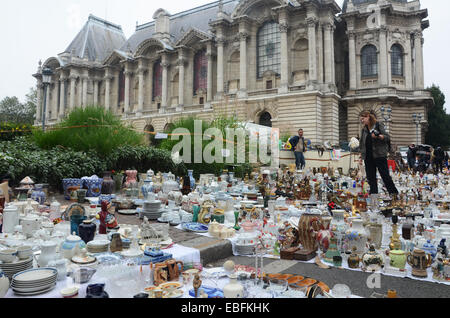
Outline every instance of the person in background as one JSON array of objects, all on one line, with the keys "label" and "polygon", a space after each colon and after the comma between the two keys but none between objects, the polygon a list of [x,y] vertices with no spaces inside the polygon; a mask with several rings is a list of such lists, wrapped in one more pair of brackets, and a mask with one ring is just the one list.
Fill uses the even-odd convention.
[{"label": "person in background", "polygon": [[414,171],[415,167],[416,159],[416,154],[417,150],[414,144],[411,144],[408,148],[407,154],[407,158],[408,166],[410,171]]},{"label": "person in background", "polygon": [[445,151],[444,158],[444,163],[447,169],[449,169],[449,164],[450,164],[449,162],[450,158],[448,153],[449,152]]},{"label": "person in background", "polygon": [[289,142],[292,146],[292,149],[294,152],[296,160],[296,166],[297,170],[302,170],[305,168],[306,164],[305,157],[304,159],[304,154],[307,150],[305,139],[303,135],[303,129],[299,129],[298,132],[298,136],[295,136],[290,139]]},{"label": "person in background", "polygon": [[440,172],[441,174],[443,171],[443,167],[445,156],[443,149],[439,146],[434,150],[432,157],[432,162],[434,169],[434,171],[436,175]]},{"label": "person in background", "polygon": [[387,158],[389,146],[390,137],[382,124],[378,122],[375,113],[372,111],[363,111],[360,116],[361,123],[363,124],[360,141],[361,164],[363,160],[365,164],[366,175],[370,188],[371,200],[377,200],[378,194],[378,190],[377,177],[376,173],[378,168],[381,177],[390,195],[395,199],[396,199],[399,193],[389,173]]}]

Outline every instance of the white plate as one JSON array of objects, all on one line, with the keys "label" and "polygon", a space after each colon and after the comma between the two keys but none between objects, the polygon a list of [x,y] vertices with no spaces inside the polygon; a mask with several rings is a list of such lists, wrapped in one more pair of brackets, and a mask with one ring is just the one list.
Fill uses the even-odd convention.
[{"label": "white plate", "polygon": [[20,286],[28,286],[41,285],[55,281],[57,279],[57,275],[55,275],[50,278],[37,281],[27,282],[15,281],[17,280],[12,279],[11,285]]},{"label": "white plate", "polygon": [[51,287],[55,287],[56,285],[56,281],[55,283],[47,284],[42,286],[38,286],[33,288],[22,288],[12,287],[12,288],[14,292],[25,293],[32,293],[40,291],[49,289]]},{"label": "white plate", "polygon": [[57,286],[55,285],[54,285],[45,290],[34,292],[25,293],[23,292],[15,292],[16,295],[23,296],[31,296],[43,294],[49,292],[55,288]]},{"label": "white plate", "polygon": [[95,240],[87,243],[87,246],[90,247],[95,247],[102,248],[110,244],[110,241],[106,240]]},{"label": "white plate", "polygon": [[45,279],[50,278],[58,274],[57,270],[53,268],[42,268],[38,269],[36,269],[28,270],[17,274],[12,278],[16,281],[21,282],[29,282],[45,280]]},{"label": "white plate", "polygon": [[119,210],[118,213],[124,215],[134,215],[138,213],[137,210],[133,210],[129,209],[130,210]]}]

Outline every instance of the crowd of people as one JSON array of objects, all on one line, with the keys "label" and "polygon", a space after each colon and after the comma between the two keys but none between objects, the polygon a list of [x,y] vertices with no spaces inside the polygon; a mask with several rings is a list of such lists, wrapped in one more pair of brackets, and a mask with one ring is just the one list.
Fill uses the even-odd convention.
[{"label": "crowd of people", "polygon": [[412,144],[408,147],[407,156],[408,168],[412,171],[426,172],[431,166],[433,169],[435,174],[442,173],[444,168],[444,167],[449,168],[449,156],[448,152],[443,150],[440,146],[436,147],[435,149],[431,147],[422,145],[418,146]]}]

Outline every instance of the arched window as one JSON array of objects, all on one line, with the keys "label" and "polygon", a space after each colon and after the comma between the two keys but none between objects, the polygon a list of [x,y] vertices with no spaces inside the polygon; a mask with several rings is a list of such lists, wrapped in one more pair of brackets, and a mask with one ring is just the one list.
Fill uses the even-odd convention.
[{"label": "arched window", "polygon": [[262,26],[258,32],[257,39],[257,75],[260,79],[266,71],[272,71],[276,73],[276,74],[280,74],[281,58],[281,52],[280,29],[278,24],[274,22],[268,22]]},{"label": "arched window", "polygon": [[173,123],[169,123],[165,125],[164,132],[166,133],[170,133],[173,129],[174,131],[175,125]]},{"label": "arched window", "polygon": [[154,145],[155,137],[155,135],[153,134],[155,131],[154,127],[151,125],[147,125],[144,129],[145,134],[149,143],[149,145]]},{"label": "arched window", "polygon": [[377,50],[375,46],[371,45],[366,45],[361,51],[361,71],[362,77],[373,77],[378,75],[378,61]]},{"label": "arched window", "polygon": [[265,112],[261,114],[259,122],[259,125],[268,127],[272,127],[272,119],[271,115],[267,112]]},{"label": "arched window", "polygon": [[392,75],[397,76],[403,76],[403,50],[401,46],[397,44],[394,44],[391,49],[391,69]]},{"label": "arched window", "polygon": [[199,90],[202,89],[206,91],[207,87],[208,64],[207,58],[206,55],[206,50],[202,50],[198,52],[197,52],[194,57],[194,95],[196,95]]},{"label": "arched window", "polygon": [[158,97],[162,96],[162,70],[161,61],[159,61],[154,64],[153,71],[153,87],[152,100],[154,101],[156,97]]}]

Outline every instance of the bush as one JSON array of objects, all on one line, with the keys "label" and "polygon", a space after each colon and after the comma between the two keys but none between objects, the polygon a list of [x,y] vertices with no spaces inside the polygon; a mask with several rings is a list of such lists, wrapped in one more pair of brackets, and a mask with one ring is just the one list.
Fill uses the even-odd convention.
[{"label": "bush", "polygon": [[[220,175],[224,169],[231,171],[235,171],[237,178],[241,175],[243,171],[251,171],[251,165],[247,163],[235,165],[230,165],[226,163],[226,158],[223,157],[223,163],[218,162],[208,163],[204,162],[200,163],[194,163],[194,144],[195,122],[196,118],[192,117],[182,118],[173,124],[169,133],[170,134],[179,128],[187,129],[191,135],[191,158],[190,163],[185,163],[186,168],[194,171],[194,175],[197,179],[200,174],[211,174]],[[223,138],[226,139],[226,128],[244,128],[244,126],[234,118],[217,117],[213,122],[209,123],[203,120],[202,121],[202,135],[204,135],[206,130],[210,128],[218,128],[222,133]],[[169,138],[161,143],[160,148],[171,152],[174,146],[179,143],[183,139],[176,140],[172,140]],[[213,141],[211,140],[202,140],[202,153],[207,145]],[[245,149],[246,161],[248,158],[248,140],[246,140]],[[235,159],[237,159],[237,148],[235,145]],[[224,140],[222,147],[224,148],[228,148]],[[180,156],[184,155],[181,151]]]},{"label": "bush", "polygon": [[29,135],[31,135],[32,131],[32,127],[30,124],[16,123],[11,122],[3,123],[0,122],[0,141],[9,141],[13,140],[17,137]]},{"label": "bush", "polygon": [[130,127],[126,127],[113,113],[100,107],[87,107],[74,109],[66,119],[51,130],[47,132],[37,131],[34,134],[35,142],[43,149],[51,149],[57,146],[61,146],[88,153],[93,151],[103,158],[107,157],[113,150],[125,145],[130,145],[135,146],[144,144],[144,138],[143,134],[138,133]]},{"label": "bush", "polygon": [[39,149],[37,145],[23,137],[19,137],[13,142],[0,142],[0,176],[9,177],[12,185],[18,185],[21,180],[26,176],[30,176],[35,183],[49,183],[53,188],[62,189],[62,179],[67,178],[79,178],[96,174],[101,176],[106,167],[106,163],[96,155],[58,147],[48,150]]},{"label": "bush", "polygon": [[123,146],[116,149],[107,157],[107,166],[109,170],[126,170],[133,169],[141,172],[145,172],[151,169],[158,173],[158,171],[165,172],[169,172],[169,171],[178,176],[183,176],[187,174],[186,166],[183,163],[179,164],[175,164],[172,159],[170,151],[144,146]]}]

